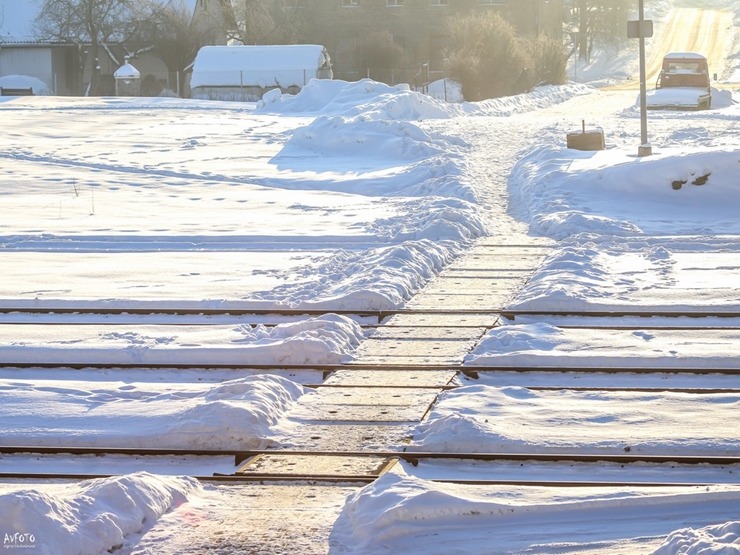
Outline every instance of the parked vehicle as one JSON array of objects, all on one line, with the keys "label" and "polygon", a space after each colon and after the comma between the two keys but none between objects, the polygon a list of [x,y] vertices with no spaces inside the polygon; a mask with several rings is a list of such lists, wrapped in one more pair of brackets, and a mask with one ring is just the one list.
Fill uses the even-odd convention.
[{"label": "parked vehicle", "polygon": [[649,91],[647,99],[647,109],[685,109],[694,110],[709,109],[711,105],[711,89],[707,59],[701,54],[690,52],[668,53],[664,58],[661,70],[657,79],[655,90]]}]

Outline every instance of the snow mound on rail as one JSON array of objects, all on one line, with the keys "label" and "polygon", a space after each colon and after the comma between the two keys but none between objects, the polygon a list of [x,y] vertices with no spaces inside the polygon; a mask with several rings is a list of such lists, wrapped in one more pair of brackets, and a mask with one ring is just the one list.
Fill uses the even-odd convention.
[{"label": "snow mound on rail", "polygon": [[161,516],[188,501],[189,497],[202,489],[194,478],[154,476],[145,472],[119,477],[86,481],[74,485],[66,484],[60,492],[52,486],[40,486],[35,489],[25,489],[0,496],[0,522],[3,528],[5,550],[23,552],[29,551],[41,555],[96,555],[115,551],[123,546],[127,537],[144,532],[153,526]]},{"label": "snow mound on rail", "polygon": [[148,383],[123,384],[118,387],[103,388],[88,382],[67,382],[64,387],[52,386],[47,382],[15,388],[11,391],[4,391],[0,417],[6,424],[0,442],[6,445],[92,447],[113,448],[222,449],[227,450],[264,448],[272,439],[270,428],[308,390],[293,381],[277,376],[260,375],[229,381],[219,384],[188,385]]},{"label": "snow mound on rail", "polygon": [[[597,453],[601,454],[648,453],[658,455],[687,455],[698,456],[721,455],[737,456],[740,452],[734,429],[718,429],[715,423],[734,418],[735,405],[740,402],[740,395],[733,393],[697,395],[673,392],[624,392],[535,391],[520,387],[497,388],[485,385],[469,385],[441,394],[426,420],[418,426],[408,450],[449,452],[556,453]],[[675,429],[681,429],[681,435],[676,437]]]},{"label": "snow mound on rail", "polygon": [[737,555],[740,550],[740,520],[698,529],[686,528],[677,530],[670,534],[663,544],[651,554],[654,555]]},{"label": "snow mound on rail", "polygon": [[0,363],[104,364],[114,366],[120,364],[145,366],[152,365],[182,364],[211,366],[218,365],[329,364],[347,360],[363,338],[362,329],[356,322],[342,315],[327,314],[319,317],[269,327],[262,325],[209,325],[201,326],[143,325],[136,328],[109,326],[103,330],[98,326],[72,326],[56,330],[51,337],[45,328],[32,326],[13,329],[4,333],[0,329]]},{"label": "snow mound on rail", "polygon": [[[581,533],[589,538],[590,552],[610,552],[610,544],[620,545],[621,540],[665,534],[665,519],[688,518],[703,511],[708,519],[715,518],[740,500],[740,490],[733,486],[657,488],[544,488],[511,486],[504,489],[435,482],[412,476],[413,469],[396,466],[377,480],[348,497],[332,533],[332,540],[347,547],[349,553],[397,553],[408,552],[432,554],[463,553],[488,553],[495,544],[497,553],[529,552],[546,553],[561,552],[564,544],[572,544],[574,537],[573,526],[553,526],[553,522],[577,522]],[[681,551],[669,549],[655,555],[710,553],[708,551]],[[725,550],[711,553],[735,554],[734,545],[724,544]],[[727,531],[730,538],[737,537],[737,527],[730,525]],[[633,515],[634,519],[615,519],[614,515]],[[603,527],[605,519],[619,524]]]}]

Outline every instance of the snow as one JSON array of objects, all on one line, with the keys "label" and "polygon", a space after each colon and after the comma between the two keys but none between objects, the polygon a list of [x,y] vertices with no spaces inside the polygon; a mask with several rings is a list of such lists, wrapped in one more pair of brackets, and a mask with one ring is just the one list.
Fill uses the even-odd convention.
[{"label": "snow", "polygon": [[[638,159],[630,152],[618,149],[590,152],[576,152],[552,146],[543,146],[535,149],[518,162],[512,173],[510,188],[518,212],[532,221],[533,232],[561,239],[579,233],[595,233],[603,235],[678,234],[737,234],[740,230],[729,206],[740,193],[736,186],[736,172],[740,148],[731,142],[727,146],[706,147],[700,152],[693,152],[684,146],[656,148],[653,156]],[[724,112],[727,118],[740,117],[738,106],[734,104]],[[639,203],[625,202],[639,197]],[[664,217],[667,210],[671,218]]]},{"label": "snow", "polygon": [[269,426],[306,391],[293,381],[276,376],[255,376],[208,385],[95,383],[93,389],[87,384],[67,380],[63,386],[36,385],[32,382],[15,382],[12,387],[3,387],[3,415],[7,420],[2,439],[3,445],[51,446],[63,443],[72,447],[154,447],[168,449],[217,449],[228,450],[264,448],[270,441]]},{"label": "snow", "polygon": [[128,63],[127,63],[117,69],[114,73],[114,77],[120,79],[132,79],[140,77],[140,73],[135,67]]},{"label": "snow", "polygon": [[[455,552],[474,553],[488,552],[503,553],[533,552],[646,553],[638,544],[621,543],[623,550],[618,552],[625,514],[640,520],[642,532],[661,530],[669,534],[671,520],[696,519],[701,507],[711,507],[710,512],[701,514],[697,520],[708,523],[715,522],[734,512],[740,497],[739,489],[724,486],[681,488],[583,488],[557,491],[535,487],[486,487],[435,483],[415,477],[402,468],[388,473],[359,493],[349,496],[332,538],[350,547],[349,553],[375,554],[401,552],[418,552],[421,544],[425,553],[440,554]],[[728,522],[726,535],[719,537],[717,531],[693,533],[711,549],[726,549],[717,553],[736,553],[732,524]],[[681,530],[661,548],[660,554],[684,553],[691,532]],[[561,531],[576,522],[581,535],[588,540],[576,545]]]},{"label": "snow", "polygon": [[[3,271],[0,304],[17,308],[208,309],[321,309],[330,314],[259,323],[235,316],[64,316],[61,324],[0,314],[0,361],[39,364],[38,368],[0,370],[2,444],[226,449],[273,446],[283,418],[321,377],[311,372],[216,370],[59,369],[43,365],[129,364],[318,365],[348,361],[364,337],[359,322],[330,311],[400,308],[435,275],[481,237],[536,235],[557,240],[557,246],[508,306],[520,311],[626,311],[618,329],[591,327],[589,318],[517,316],[488,332],[465,359],[469,366],[553,365],[580,368],[610,365],[644,370],[690,365],[707,370],[707,375],[562,373],[493,373],[460,380],[457,389],[442,394],[423,424],[414,431],[410,450],[587,453],[737,454],[737,393],[714,393],[711,387],[735,387],[736,376],[711,374],[712,368],[736,369],[740,229],[737,222],[740,105],[737,91],[719,89],[711,111],[686,114],[650,112],[654,156],[635,157],[639,119],[633,91],[603,92],[582,84],[541,87],[525,95],[476,103],[447,103],[400,86],[313,80],[297,95],[268,94],[258,104],[172,99],[18,97],[0,99],[4,136],[0,152],[0,245]],[[403,464],[347,498],[331,537],[349,553],[449,552],[510,552],[659,553],[737,553],[739,487],[734,468],[671,468],[670,475],[694,485],[656,487],[664,468],[642,467],[629,487],[556,488],[449,484],[436,481],[440,476],[578,477],[624,479],[620,466],[503,464],[492,470],[457,461],[453,464]],[[14,548],[28,542],[40,553],[103,553],[123,544],[131,547],[154,526],[183,527],[189,507],[213,494],[213,488],[171,473],[231,472],[234,464],[222,458],[195,461],[172,458],[106,464],[122,477],[78,483],[0,483],[0,528]],[[584,118],[604,128],[608,149],[596,152],[567,150],[564,136]],[[690,319],[647,319],[642,314],[695,307],[713,311],[712,329],[695,330]],[[4,469],[42,469],[44,462],[21,454],[1,457]],[[101,472],[100,461],[84,457],[53,461],[61,468]],[[665,384],[708,391],[685,393],[661,391]],[[610,391],[619,385],[651,389],[639,392]],[[604,389],[579,392],[578,384]]]},{"label": "snow", "polygon": [[[56,555],[60,553],[96,554],[109,552],[123,545],[125,537],[144,532],[164,514],[184,504],[202,488],[193,478],[155,476],[144,472],[113,478],[82,482],[75,485],[56,486],[43,486],[37,489],[23,489],[0,495],[0,520],[4,528],[4,548],[10,550],[16,549],[46,555]],[[27,530],[38,530],[35,534]]]},{"label": "snow", "polygon": [[96,325],[50,330],[48,326],[25,325],[21,330],[0,330],[0,343],[3,347],[0,363],[19,362],[30,364],[52,363],[57,364],[161,365],[165,364],[240,365],[248,363],[258,365],[281,364],[329,364],[350,360],[349,353],[363,340],[363,332],[358,324],[346,317],[331,314],[298,322],[280,324],[269,328],[261,324],[217,325],[201,326],[165,325],[121,325],[104,332]]},{"label": "snow", "polygon": [[[410,448],[414,451],[465,453],[485,452],[504,453],[584,453],[609,455],[629,453],[635,454],[716,456],[725,455],[737,456],[740,452],[734,428],[719,429],[714,425],[716,421],[731,421],[740,398],[737,394],[716,394],[604,392],[536,391],[518,387],[499,388],[486,385],[470,385],[444,393],[426,421],[420,425]],[[680,427],[682,433],[677,438],[676,431]]]},{"label": "snow", "polygon": [[700,106],[700,101],[705,97],[711,94],[706,88],[688,87],[663,87],[665,88],[649,90],[646,94],[646,105],[650,108],[664,108],[668,107],[696,109]]}]

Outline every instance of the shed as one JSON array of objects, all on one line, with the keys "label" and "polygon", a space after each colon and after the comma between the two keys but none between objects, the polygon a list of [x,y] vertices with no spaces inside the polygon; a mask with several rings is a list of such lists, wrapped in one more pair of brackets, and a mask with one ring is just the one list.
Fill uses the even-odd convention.
[{"label": "shed", "polygon": [[192,98],[220,100],[258,101],[267,90],[279,88],[284,92],[296,93],[313,78],[329,79],[333,77],[330,58],[325,48],[320,45],[307,45],[250,45],[228,46],[206,46],[200,49],[194,61],[190,85]]}]

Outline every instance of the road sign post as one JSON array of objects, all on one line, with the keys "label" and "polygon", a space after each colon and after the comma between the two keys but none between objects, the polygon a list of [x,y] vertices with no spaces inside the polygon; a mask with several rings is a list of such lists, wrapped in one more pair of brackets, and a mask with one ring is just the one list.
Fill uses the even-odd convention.
[{"label": "road sign post", "polygon": [[[639,0],[639,18],[637,23],[639,43],[640,81],[640,103],[641,125],[641,143],[638,149],[638,156],[647,156],[652,154],[652,148],[648,141],[647,124],[647,115],[646,94],[647,90],[646,83],[645,38],[649,30],[649,36],[652,36],[652,21],[650,21],[649,29],[644,18],[644,0]],[[632,31],[628,28],[628,34]]]}]

